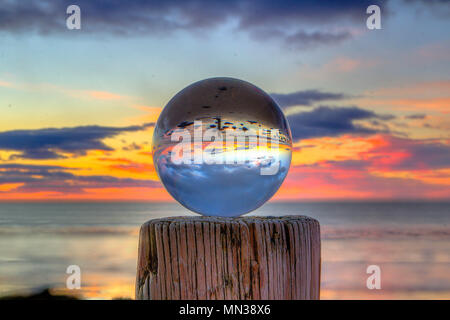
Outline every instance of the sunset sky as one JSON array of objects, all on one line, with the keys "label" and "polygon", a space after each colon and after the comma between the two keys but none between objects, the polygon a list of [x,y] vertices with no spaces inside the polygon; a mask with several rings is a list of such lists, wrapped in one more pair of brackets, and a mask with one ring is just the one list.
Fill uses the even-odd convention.
[{"label": "sunset sky", "polygon": [[[284,110],[290,124],[294,141],[293,160],[289,174],[274,200],[303,201],[307,200],[354,199],[362,200],[411,199],[449,200],[450,194],[450,2],[437,0],[365,1],[197,1],[96,1],[0,1],[0,201],[23,200],[110,200],[168,201],[172,199],[158,180],[151,158],[151,143],[154,125],[162,109],[174,94],[193,82],[206,78],[222,76],[238,78],[251,82],[270,94]],[[76,3],[81,9],[81,30],[67,30],[66,25],[66,7]],[[382,30],[368,30],[366,8],[372,4],[381,5]]]}]

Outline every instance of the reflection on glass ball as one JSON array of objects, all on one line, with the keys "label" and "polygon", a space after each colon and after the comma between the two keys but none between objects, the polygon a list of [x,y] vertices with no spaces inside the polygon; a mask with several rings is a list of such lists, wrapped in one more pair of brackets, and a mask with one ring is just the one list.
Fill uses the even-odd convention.
[{"label": "reflection on glass ball", "polygon": [[187,87],[174,96],[163,110],[157,122],[153,137],[153,160],[161,181],[170,194],[185,207],[200,214],[210,216],[238,216],[259,208],[276,193],[286,176],[291,162],[292,140],[288,124],[281,110],[268,94],[250,83],[241,80],[229,78],[213,78],[197,82]]}]

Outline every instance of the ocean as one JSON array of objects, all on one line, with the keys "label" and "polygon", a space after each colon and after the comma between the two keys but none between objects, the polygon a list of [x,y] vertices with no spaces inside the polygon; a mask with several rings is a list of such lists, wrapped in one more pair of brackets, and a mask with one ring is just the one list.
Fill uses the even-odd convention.
[{"label": "ocean", "polygon": [[[147,220],[161,217],[191,215],[188,211],[176,203],[1,203],[0,208],[0,296],[29,293],[46,288],[52,288],[56,291],[76,295],[84,299],[134,298],[134,290],[139,226]],[[252,213],[252,215],[307,215],[317,219],[321,223],[322,255],[321,299],[450,299],[450,203],[422,202],[350,202],[290,203],[270,202]],[[81,268],[81,290],[66,290],[67,267],[75,264]],[[378,265],[381,271],[381,289],[368,289],[366,283],[368,276],[366,270],[369,265]]]}]

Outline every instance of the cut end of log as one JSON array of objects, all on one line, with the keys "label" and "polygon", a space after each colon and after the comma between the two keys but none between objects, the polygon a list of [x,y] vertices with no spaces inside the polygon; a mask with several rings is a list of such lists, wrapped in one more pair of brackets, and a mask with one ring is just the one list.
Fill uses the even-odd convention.
[{"label": "cut end of log", "polygon": [[320,299],[320,227],[317,220],[304,216],[260,217],[251,216],[235,218],[190,216],[188,217],[175,217],[151,220],[142,225],[139,238],[139,248],[136,285],[136,299],[152,300],[169,299],[177,299],[202,300],[206,299],[221,300],[247,299],[251,300],[292,299]]}]

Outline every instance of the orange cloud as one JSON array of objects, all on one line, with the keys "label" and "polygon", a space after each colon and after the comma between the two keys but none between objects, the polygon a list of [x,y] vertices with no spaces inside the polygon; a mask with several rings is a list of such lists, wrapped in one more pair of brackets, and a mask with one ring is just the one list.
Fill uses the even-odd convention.
[{"label": "orange cloud", "polygon": [[317,166],[303,166],[291,168],[285,182],[273,200],[298,200],[296,201],[306,200],[373,199],[371,200],[416,199],[448,199],[450,192],[450,180],[448,176],[442,181],[434,181],[439,183],[435,185],[417,176],[405,176],[394,173],[390,174],[385,172],[379,175],[364,168],[354,168],[342,166],[338,163],[330,163],[326,165],[322,164]]},{"label": "orange cloud", "polygon": [[431,111],[445,113],[450,113],[450,81],[447,80],[443,81],[433,81],[417,83],[398,87],[388,88],[384,88],[364,93],[364,98],[354,100],[360,105],[368,107],[376,106],[390,108],[394,107],[402,111],[420,111],[424,112]]},{"label": "orange cloud", "polygon": [[[429,198],[441,199],[450,197],[450,166],[447,160],[450,144],[450,140],[416,140],[379,134],[368,136],[345,135],[338,137],[313,138],[301,140],[294,145],[291,169],[284,184],[273,200],[340,199],[366,199]],[[19,159],[15,163],[56,166],[49,176],[55,177],[58,172],[74,174],[73,178],[62,175],[60,180],[46,179],[48,190],[39,189],[43,185],[38,181],[31,187],[22,183],[0,185],[0,200],[41,201],[47,200],[62,201],[173,201],[170,196],[161,185],[155,182],[157,176],[148,150],[125,151],[122,147],[135,140],[140,136],[126,136],[126,140],[121,136],[111,140],[112,150],[107,152],[93,150],[82,156],[67,159],[29,160],[26,163]],[[146,180],[150,184],[128,184],[127,179]],[[37,180],[39,174],[46,174],[37,169],[29,171]],[[123,178],[115,184],[114,178]],[[22,175],[24,169],[17,168]],[[100,176],[103,182],[95,180]],[[5,168],[0,173],[11,169]]]},{"label": "orange cloud", "polygon": [[95,99],[102,100],[118,100],[124,98],[123,96],[113,93],[105,91],[87,91],[87,94],[91,97]]},{"label": "orange cloud", "polygon": [[155,171],[154,167],[152,164],[144,163],[131,163],[127,164],[121,164],[108,166],[111,168],[116,170],[120,170],[128,172],[139,173],[148,173],[154,171]]},{"label": "orange cloud", "polygon": [[137,201],[164,202],[173,200],[164,188],[130,187],[132,188],[114,188],[92,189],[87,188],[85,193],[79,194],[75,193],[71,194],[56,192],[40,192],[28,193],[14,192],[0,193],[0,201]]},{"label": "orange cloud", "polygon": [[302,140],[294,145],[294,149],[292,163],[294,165],[301,165],[319,163],[329,161],[339,161],[364,159],[366,153],[377,147],[387,146],[388,142],[380,135],[365,137],[360,137],[348,135],[337,137],[329,137],[306,139]]},{"label": "orange cloud", "polygon": [[162,108],[160,107],[149,106],[143,105],[133,105],[130,107],[143,111],[158,114],[162,111]]},{"label": "orange cloud", "polygon": [[127,100],[131,101],[133,98],[107,91],[91,90],[83,90],[75,89],[49,83],[28,83],[24,82],[20,83],[14,83],[0,80],[0,87],[4,87],[11,88],[19,90],[35,92],[40,92],[47,91],[53,93],[57,92],[71,97],[85,99],[87,98],[90,99],[107,101],[122,100]]},{"label": "orange cloud", "polygon": [[336,71],[343,72],[349,72],[353,71],[358,68],[361,64],[360,60],[341,57],[342,58],[337,58],[325,65],[325,68]]},{"label": "orange cloud", "polygon": [[432,81],[416,83],[411,84],[399,87],[389,88],[383,88],[370,92],[365,93],[376,96],[392,97],[390,98],[397,97],[425,96],[434,97],[438,97],[443,95],[447,95],[450,91],[450,81],[446,80],[447,81]]},{"label": "orange cloud", "polygon": [[132,117],[129,119],[131,123],[142,122],[156,122],[163,108],[159,107],[142,105],[131,105],[131,108],[139,110],[144,112],[144,114],[138,116]]},{"label": "orange cloud", "polygon": [[377,106],[389,108],[395,107],[398,110],[404,111],[425,112],[429,111],[440,112],[446,114],[450,113],[450,98],[419,98],[415,99],[409,98],[400,99],[380,98],[375,98],[373,99],[362,99],[358,100],[358,104],[365,106]]},{"label": "orange cloud", "polygon": [[9,192],[5,193],[0,193],[0,200],[3,201],[45,201],[53,199],[55,197],[59,197],[63,196],[59,193],[55,192],[40,192],[30,193],[12,192]]},{"label": "orange cloud", "polygon": [[0,184],[0,192],[8,192],[15,189],[20,187],[24,185],[24,183],[14,183],[10,184]]},{"label": "orange cloud", "polygon": [[432,111],[436,111],[444,113],[450,113],[450,98],[435,98],[431,99],[398,99],[388,100],[388,104],[394,106],[398,107],[402,110],[415,111],[419,110],[426,111],[430,110]]},{"label": "orange cloud", "polygon": [[295,145],[293,156],[292,166],[284,184],[274,199],[279,200],[337,199],[380,199],[413,198],[447,199],[450,195],[450,142],[446,140],[417,140],[393,137],[388,135],[375,135],[367,137],[356,137],[348,136],[311,139],[305,140]]},{"label": "orange cloud", "polygon": [[92,189],[86,189],[87,195],[76,195],[72,196],[73,199],[80,200],[91,200],[126,201],[144,201],[161,202],[172,201],[173,199],[163,187],[158,188],[133,187],[135,188],[114,188]]},{"label": "orange cloud", "polygon": [[326,72],[330,72],[335,73],[335,72],[342,73],[347,73],[355,71],[361,68],[370,68],[378,64],[378,61],[374,60],[364,60],[346,57],[338,57],[333,59],[322,66],[322,70],[326,73]]}]

